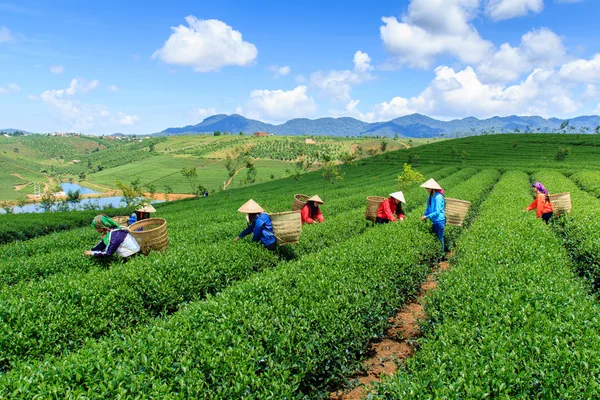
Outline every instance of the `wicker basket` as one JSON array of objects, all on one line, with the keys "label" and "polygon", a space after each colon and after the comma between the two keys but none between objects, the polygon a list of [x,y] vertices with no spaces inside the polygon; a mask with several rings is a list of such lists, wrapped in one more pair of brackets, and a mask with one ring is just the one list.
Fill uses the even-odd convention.
[{"label": "wicker basket", "polygon": [[462,226],[465,218],[468,212],[471,202],[457,199],[449,198],[445,198],[445,209],[446,223],[450,225]]},{"label": "wicker basket", "polygon": [[298,243],[302,230],[302,225],[300,211],[294,211],[290,212],[285,212],[269,214],[272,222],[274,233],[277,239],[279,245],[294,244]]},{"label": "wicker basket", "polygon": [[571,211],[572,207],[570,192],[563,193],[550,195],[549,196],[550,200],[553,206],[554,211],[553,211],[555,215],[560,215],[568,213]]},{"label": "wicker basket", "polygon": [[294,194],[294,199],[292,209],[292,211],[297,211],[302,209],[306,204],[307,200],[309,196],[302,194],[296,194],[295,196]]},{"label": "wicker basket", "polygon": [[168,246],[167,223],[165,219],[159,218],[149,218],[136,222],[129,227],[130,232],[141,247],[141,253],[145,255],[149,254],[152,251],[160,251],[166,249]]},{"label": "wicker basket", "polygon": [[112,217],[113,221],[114,221],[120,225],[123,226],[128,226],[129,221],[129,217],[125,216],[114,216],[116,217]]},{"label": "wicker basket", "polygon": [[367,199],[367,204],[365,216],[367,220],[375,222],[377,217],[377,212],[383,201],[387,200],[385,197],[373,196],[368,196]]}]

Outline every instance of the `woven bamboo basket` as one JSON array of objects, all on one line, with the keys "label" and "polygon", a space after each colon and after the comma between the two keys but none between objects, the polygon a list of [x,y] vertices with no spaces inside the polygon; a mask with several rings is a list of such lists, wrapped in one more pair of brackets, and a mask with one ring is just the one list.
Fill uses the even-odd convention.
[{"label": "woven bamboo basket", "polygon": [[161,251],[167,248],[168,246],[167,223],[165,219],[161,218],[149,218],[136,222],[129,227],[130,232],[141,247],[141,253],[145,255],[149,254],[152,251]]},{"label": "woven bamboo basket", "polygon": [[291,212],[285,212],[269,214],[272,222],[274,233],[277,239],[279,245],[294,244],[298,244],[302,230],[302,225],[300,211],[293,211]]},{"label": "woven bamboo basket", "polygon": [[292,211],[297,211],[302,209],[306,204],[307,200],[309,196],[302,194],[296,194],[295,196],[294,194],[294,199],[292,209]]},{"label": "woven bamboo basket", "polygon": [[570,212],[572,208],[571,197],[570,192],[561,193],[557,194],[549,195],[550,200],[553,206],[554,211],[553,211],[555,215],[560,215],[565,214]]},{"label": "woven bamboo basket", "polygon": [[371,196],[367,197],[367,204],[365,216],[367,220],[369,220],[375,222],[377,217],[377,212],[383,201],[387,200],[386,199],[385,197],[374,196]]},{"label": "woven bamboo basket", "polygon": [[112,221],[114,221],[120,225],[123,226],[128,226],[129,217],[127,216],[115,216],[111,218],[114,220]]},{"label": "woven bamboo basket", "polygon": [[462,226],[465,218],[468,212],[471,202],[468,201],[450,198],[445,198],[445,209],[446,223],[450,225]]}]

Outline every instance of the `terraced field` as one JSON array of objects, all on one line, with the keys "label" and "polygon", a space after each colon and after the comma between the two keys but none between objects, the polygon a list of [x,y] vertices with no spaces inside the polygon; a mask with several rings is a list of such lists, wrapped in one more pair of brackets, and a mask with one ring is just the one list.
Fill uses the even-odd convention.
[{"label": "terraced field", "polygon": [[[124,262],[99,262],[82,257],[82,252],[95,244],[97,232],[77,225],[90,215],[73,213],[73,222],[55,233],[33,232],[30,239],[10,236],[0,248],[0,398],[327,398],[331,392],[353,384],[348,381],[362,367],[371,345],[382,337],[392,316],[418,294],[423,281],[436,265],[438,246],[428,223],[420,221],[427,195],[417,182],[404,188],[406,222],[374,227],[364,219],[365,197],[371,195],[385,196],[398,189],[397,178],[407,157],[420,156],[413,166],[427,178],[433,177],[444,187],[446,196],[473,202],[464,227],[447,227],[446,240],[453,252],[449,270],[440,275],[437,289],[427,299],[416,354],[401,364],[397,373],[367,391],[374,398],[597,398],[600,392],[596,377],[600,372],[600,307],[594,293],[600,280],[599,201],[594,181],[597,176],[593,142],[551,134],[545,143],[536,135],[501,135],[447,141],[361,160],[356,165],[340,167],[345,179],[333,185],[322,178],[321,171],[229,191],[205,198],[166,203],[157,212],[167,219],[171,246],[166,251]],[[237,207],[252,197],[270,212],[289,211],[294,193],[319,194],[324,200],[325,223],[304,226],[300,242],[271,253],[247,240],[232,242],[246,224]],[[523,209],[531,202],[531,181],[540,179],[553,193],[570,191],[574,209],[569,215],[553,219],[548,226]],[[568,140],[579,145],[564,163],[555,161],[551,155]],[[19,216],[0,216],[7,226]],[[533,145],[535,156],[523,149]],[[23,222],[23,232],[34,227]]]}]

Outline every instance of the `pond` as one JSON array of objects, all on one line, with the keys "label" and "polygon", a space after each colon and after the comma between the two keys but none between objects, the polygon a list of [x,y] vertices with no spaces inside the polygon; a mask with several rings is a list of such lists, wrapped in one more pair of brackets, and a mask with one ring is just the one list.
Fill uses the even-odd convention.
[{"label": "pond", "polygon": [[[126,205],[120,201],[124,198],[120,196],[114,197],[104,197],[83,199],[77,204],[70,207],[70,211],[73,211],[89,209],[95,209],[99,210],[105,207],[119,208]],[[39,203],[34,203],[30,204],[27,204],[22,207],[16,205],[13,209],[13,213],[39,213],[44,212],[44,210]],[[4,209],[0,208],[0,214],[7,214]],[[151,203],[158,203],[163,202],[163,200],[155,200]]]},{"label": "pond", "polygon": [[93,190],[89,188],[73,183],[63,183],[59,185],[65,194],[66,194],[70,191],[75,192],[77,189],[81,195],[86,194],[95,194],[102,193]]}]

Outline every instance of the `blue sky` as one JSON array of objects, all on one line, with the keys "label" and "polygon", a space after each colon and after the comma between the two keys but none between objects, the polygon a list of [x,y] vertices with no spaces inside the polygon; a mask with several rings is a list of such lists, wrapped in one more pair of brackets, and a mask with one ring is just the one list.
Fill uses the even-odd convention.
[{"label": "blue sky", "polygon": [[295,117],[349,116],[368,121],[388,120],[416,112],[443,119],[519,114],[564,117],[600,113],[600,44],[596,18],[600,13],[600,2],[593,0],[426,0],[361,2],[315,1],[290,2],[272,1],[83,2],[79,1],[0,1],[0,128],[18,128],[36,132],[77,131],[88,133],[152,133],[170,127],[197,123],[213,113],[235,113],[269,122],[281,122]]}]

